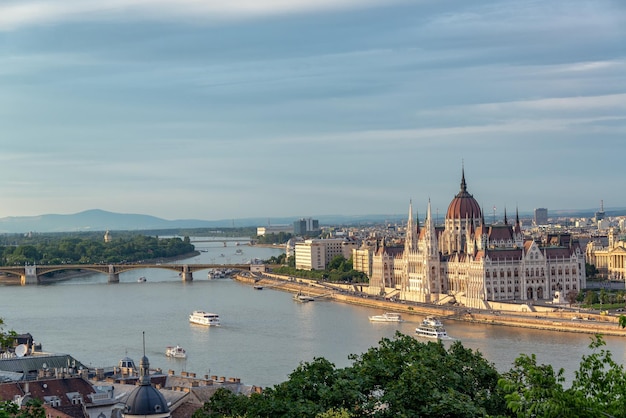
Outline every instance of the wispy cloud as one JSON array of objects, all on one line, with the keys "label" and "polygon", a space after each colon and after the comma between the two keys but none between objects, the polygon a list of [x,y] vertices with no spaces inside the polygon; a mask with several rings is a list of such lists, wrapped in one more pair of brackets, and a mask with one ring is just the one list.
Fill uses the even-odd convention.
[{"label": "wispy cloud", "polygon": [[106,1],[88,0],[58,0],[42,1],[14,1],[0,5],[0,30],[8,31],[32,25],[73,21],[97,21],[138,19],[143,20],[172,20],[179,19],[214,22],[222,20],[239,19],[298,13],[330,11],[348,9],[357,9],[385,5],[399,1],[389,0],[211,0],[200,1],[194,0],[110,0]]}]

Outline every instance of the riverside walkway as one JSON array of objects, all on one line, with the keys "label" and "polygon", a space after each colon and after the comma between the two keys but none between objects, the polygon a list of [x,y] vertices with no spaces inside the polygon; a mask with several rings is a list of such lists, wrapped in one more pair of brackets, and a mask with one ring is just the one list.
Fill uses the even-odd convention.
[{"label": "riverside walkway", "polygon": [[[294,293],[303,292],[315,297],[323,296],[329,300],[380,309],[384,311],[420,316],[435,315],[448,320],[452,320],[503,326],[508,326],[565,332],[608,335],[626,337],[626,329],[619,327],[619,316],[613,315],[602,315],[589,311],[582,313],[572,310],[555,307],[544,307],[532,312],[523,312],[516,310],[517,304],[511,304],[511,310],[501,309],[497,311],[470,309],[463,307],[440,305],[402,301],[392,301],[366,294],[359,290],[359,286],[322,283],[313,280],[272,277],[267,275],[258,276],[247,274],[239,274],[232,277],[236,280],[242,282]],[[329,293],[329,286],[335,289]]]}]

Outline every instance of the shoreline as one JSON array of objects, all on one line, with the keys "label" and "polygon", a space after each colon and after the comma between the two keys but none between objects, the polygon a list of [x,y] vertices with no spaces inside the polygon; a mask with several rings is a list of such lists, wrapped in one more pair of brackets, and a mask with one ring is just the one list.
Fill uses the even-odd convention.
[{"label": "shoreline", "polygon": [[[333,301],[367,307],[376,308],[389,312],[396,312],[409,315],[436,315],[444,319],[465,322],[533,329],[590,334],[597,334],[626,337],[626,329],[619,328],[619,317],[608,315],[604,316],[592,313],[577,313],[555,309],[545,312],[521,312],[500,310],[496,311],[483,311],[461,307],[454,307],[408,302],[381,300],[365,294],[358,294],[335,288],[332,283],[319,283],[315,281],[305,279],[289,280],[265,275],[258,277],[238,274],[233,276],[233,280],[252,285],[294,293],[302,292],[318,298],[324,298]],[[573,315],[582,317],[578,320],[572,320]]]}]

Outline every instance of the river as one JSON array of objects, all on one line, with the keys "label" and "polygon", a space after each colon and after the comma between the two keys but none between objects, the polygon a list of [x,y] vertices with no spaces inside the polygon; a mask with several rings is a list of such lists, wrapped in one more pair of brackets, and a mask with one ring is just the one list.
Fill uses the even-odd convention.
[{"label": "river", "polygon": [[[0,317],[5,320],[5,331],[11,329],[19,333],[31,333],[36,341],[42,343],[44,351],[70,354],[85,364],[94,367],[111,367],[127,355],[138,362],[142,355],[142,333],[145,332],[146,350],[151,366],[170,370],[239,378],[246,384],[270,386],[284,381],[300,362],[324,356],[338,367],[350,366],[349,354],[359,354],[376,345],[383,337],[392,338],[396,331],[412,335],[422,316],[405,316],[405,323],[369,323],[368,315],[382,313],[376,309],[320,300],[309,303],[294,303],[290,294],[266,288],[261,290],[227,279],[207,280],[207,271],[195,272],[193,282],[182,282],[175,272],[163,269],[145,269],[120,274],[120,283],[108,284],[106,275],[96,274],[43,286],[0,286]],[[571,381],[583,355],[589,353],[590,335],[536,330],[448,321],[446,327],[450,336],[460,340],[466,347],[478,350],[501,371],[508,371],[519,353],[536,354],[538,362],[565,368],[567,381]],[[265,259],[283,252],[281,248],[252,247],[228,242],[226,247],[220,242],[197,242],[199,255],[176,263],[240,263],[255,258]],[[209,328],[188,324],[188,314],[197,309],[220,314],[222,326]],[[624,363],[626,356],[623,337],[604,337],[617,362]],[[189,352],[186,360],[171,359],[164,356],[165,346],[178,344]],[[147,277],[146,283],[137,283],[137,277]]]}]

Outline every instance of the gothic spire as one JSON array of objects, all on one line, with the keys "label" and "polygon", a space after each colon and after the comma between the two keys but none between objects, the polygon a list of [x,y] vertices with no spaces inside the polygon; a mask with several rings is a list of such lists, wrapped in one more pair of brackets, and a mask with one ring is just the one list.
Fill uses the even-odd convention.
[{"label": "gothic spire", "polygon": [[409,210],[409,214],[407,223],[407,227],[405,237],[405,251],[409,249],[409,251],[414,249],[414,243],[415,241],[413,228],[413,215],[412,200],[410,200]]},{"label": "gothic spire", "polygon": [[507,225],[508,225],[508,221],[507,217],[506,206],[504,208],[504,224]]},{"label": "gothic spire", "polygon": [[467,188],[464,173],[464,166],[463,164],[462,171],[461,188],[461,192],[463,193],[467,193]]}]

